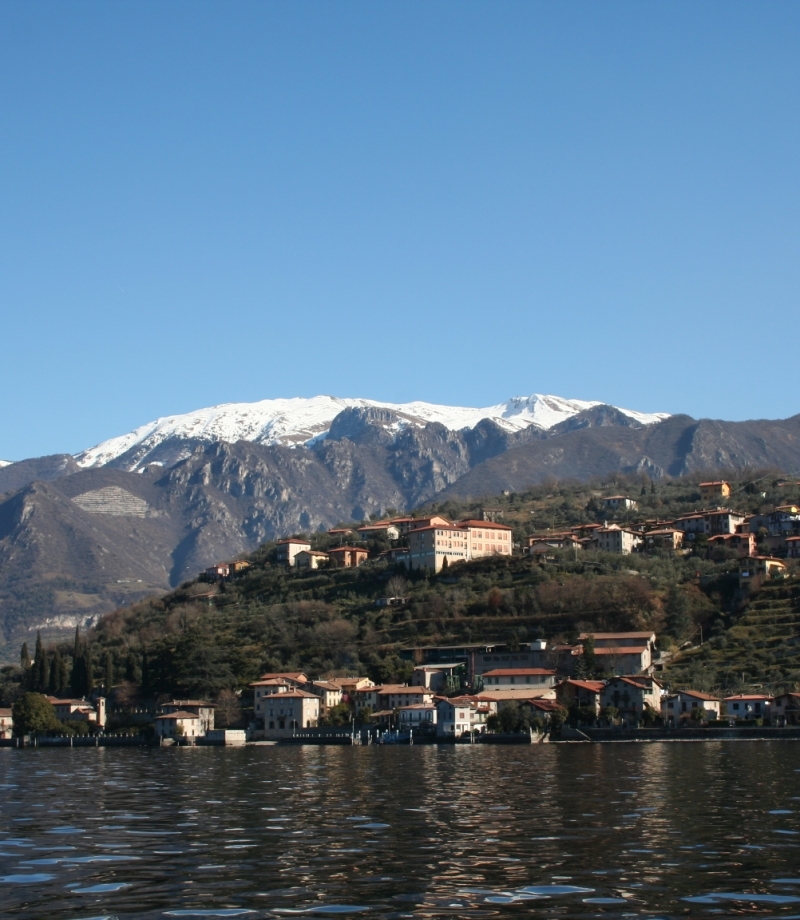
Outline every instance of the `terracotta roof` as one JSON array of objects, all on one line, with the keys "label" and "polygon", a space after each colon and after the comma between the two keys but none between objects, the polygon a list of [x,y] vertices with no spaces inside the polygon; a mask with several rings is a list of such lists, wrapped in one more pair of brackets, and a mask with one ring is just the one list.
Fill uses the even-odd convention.
[{"label": "terracotta roof", "polygon": [[531,706],[542,711],[551,712],[560,709],[561,705],[557,700],[543,699],[533,699],[528,701]]},{"label": "terracotta roof", "polygon": [[431,702],[426,704],[425,703],[413,704],[401,707],[399,707],[399,711],[410,710],[425,710],[434,709],[435,705]]},{"label": "terracotta roof", "polygon": [[647,646],[621,646],[619,647],[603,647],[595,648],[594,653],[596,655],[631,655],[635,654],[640,655],[646,651],[647,651]]},{"label": "terracotta roof", "polygon": [[699,484],[699,487],[705,487],[726,485],[730,484],[726,481],[711,481],[709,482],[704,482]]},{"label": "terracotta roof", "polygon": [[457,523],[461,527],[479,528],[488,529],[493,529],[511,531],[512,527],[508,525],[487,521],[482,521],[471,519],[460,521]]},{"label": "terracotta roof", "polygon": [[299,698],[319,700],[319,695],[296,689],[294,689],[286,692],[274,695],[271,699],[281,700]]},{"label": "terracotta roof", "polygon": [[702,700],[714,702],[720,702],[719,698],[703,692],[690,690],[679,690],[673,695],[682,695],[691,697]]},{"label": "terracotta roof", "polygon": [[363,553],[364,555],[368,555],[368,551],[364,547],[346,546],[331,548],[328,552],[329,555],[346,552],[352,552]]},{"label": "terracotta roof", "polygon": [[557,685],[556,688],[569,685],[578,687],[594,693],[599,693],[605,685],[605,681],[597,681],[568,679]]},{"label": "terracotta roof", "polygon": [[307,540],[296,538],[289,538],[278,541],[278,545],[294,544],[299,545],[310,545],[309,541]]},{"label": "terracotta roof", "polygon": [[172,713],[161,715],[156,717],[156,721],[161,720],[174,720],[181,719],[183,720],[188,719],[199,720],[199,716],[197,714],[184,711],[177,711]]},{"label": "terracotta roof", "polygon": [[638,681],[630,677],[615,677],[605,686],[608,686],[615,681],[619,681],[624,682],[639,689],[649,689],[642,681]]},{"label": "terracotta roof", "polygon": [[772,696],[768,694],[740,694],[724,698],[725,702],[732,701],[743,701],[752,700],[756,701],[773,700]]}]

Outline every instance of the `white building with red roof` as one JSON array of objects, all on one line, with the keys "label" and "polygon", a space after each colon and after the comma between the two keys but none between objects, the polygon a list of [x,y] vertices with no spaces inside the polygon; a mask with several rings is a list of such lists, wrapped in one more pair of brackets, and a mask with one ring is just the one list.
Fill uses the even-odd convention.
[{"label": "white building with red roof", "polygon": [[721,711],[721,702],[719,698],[703,692],[691,690],[680,690],[675,693],[667,695],[662,699],[661,712],[664,720],[676,722],[689,717],[699,709],[703,709],[702,720],[706,721],[719,718]]}]

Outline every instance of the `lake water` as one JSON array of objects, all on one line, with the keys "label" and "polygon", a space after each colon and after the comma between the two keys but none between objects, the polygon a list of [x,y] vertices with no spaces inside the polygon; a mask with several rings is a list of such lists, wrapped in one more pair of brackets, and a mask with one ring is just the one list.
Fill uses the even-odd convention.
[{"label": "lake water", "polygon": [[486,917],[800,917],[800,742],[713,742],[709,743],[358,748],[288,747],[129,749],[0,749],[0,912],[4,916],[78,920],[89,918],[235,917],[258,918],[352,916],[381,918]]}]

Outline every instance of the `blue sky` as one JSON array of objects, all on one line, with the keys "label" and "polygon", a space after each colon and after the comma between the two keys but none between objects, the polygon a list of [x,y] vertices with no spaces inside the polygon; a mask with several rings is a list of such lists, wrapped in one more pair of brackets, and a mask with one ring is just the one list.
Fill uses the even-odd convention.
[{"label": "blue sky", "polygon": [[157,417],[223,402],[318,393],[481,406],[536,392],[600,400],[631,408],[725,418],[784,417],[800,412],[792,347],[798,329],[800,206],[800,4],[794,3],[240,2],[26,2],[0,5],[0,297],[2,328],[0,459],[79,450]]}]

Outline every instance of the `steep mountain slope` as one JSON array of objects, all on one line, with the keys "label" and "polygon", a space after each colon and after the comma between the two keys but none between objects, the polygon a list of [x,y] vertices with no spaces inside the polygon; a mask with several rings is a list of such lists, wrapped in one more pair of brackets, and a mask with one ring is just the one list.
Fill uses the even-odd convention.
[{"label": "steep mountain slope", "polygon": [[54,481],[77,472],[80,468],[75,459],[69,454],[60,454],[38,458],[25,460],[14,463],[0,465],[0,495],[17,490],[35,481]]},{"label": "steep mountain slope", "polygon": [[[514,428],[500,420],[484,418],[460,431],[437,421],[421,424],[387,406],[350,405],[326,422],[325,437],[314,436],[302,447],[240,439],[234,443],[171,436],[149,447],[130,445],[107,465],[77,469],[72,457],[44,458],[2,468],[0,476],[23,487],[0,498],[0,620],[6,640],[16,641],[30,628],[51,621],[63,626],[113,608],[122,599],[175,586],[212,563],[255,549],[260,543],[301,531],[314,531],[395,508],[401,510],[452,497],[477,497],[524,489],[549,477],[585,479],[623,472],[645,472],[655,479],[723,466],[736,469],[772,467],[788,471],[800,470],[800,415],[783,421],[722,422],[675,416],[647,425],[630,413],[594,403],[545,428],[541,423]],[[531,408],[514,407],[520,417]],[[160,453],[164,467],[152,461]],[[544,411],[537,401],[532,412]]]},{"label": "steep mountain slope", "polygon": [[673,416],[657,425],[644,427],[603,426],[588,428],[577,427],[509,450],[481,464],[443,491],[441,498],[489,495],[505,490],[517,491],[549,477],[583,479],[619,473],[643,472],[655,478],[716,469],[774,468],[791,471],[800,468],[800,419],[799,415],[783,421],[752,421],[736,423],[707,420],[696,421],[687,416]]}]

